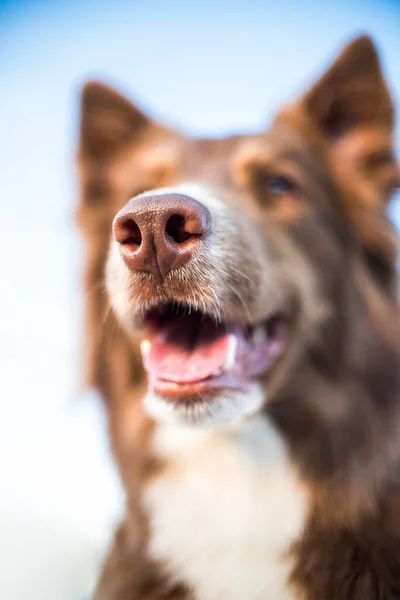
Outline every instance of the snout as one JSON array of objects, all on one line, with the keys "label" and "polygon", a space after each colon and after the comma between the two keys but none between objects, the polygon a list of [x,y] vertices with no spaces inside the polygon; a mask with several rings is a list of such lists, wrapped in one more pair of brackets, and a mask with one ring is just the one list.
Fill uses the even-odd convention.
[{"label": "snout", "polygon": [[190,311],[199,310],[219,322],[262,322],[279,303],[275,273],[267,248],[268,239],[261,224],[245,209],[238,196],[219,188],[189,182],[151,190],[133,197],[116,215],[113,222],[113,241],[110,246],[106,272],[107,289],[114,309],[120,320],[133,329],[141,327],[143,317],[149,310],[162,304]]},{"label": "snout", "polygon": [[205,206],[190,196],[178,193],[153,194],[144,194],[136,197],[123,207],[116,216],[113,223],[113,236],[120,246],[121,254],[127,266],[133,271],[151,273],[157,280],[164,280],[168,273],[186,265],[206,239],[211,227],[211,214]]},{"label": "snout", "polygon": [[116,216],[112,225],[115,242],[111,243],[106,275],[107,287],[113,308],[122,326],[141,340],[142,362],[148,377],[148,393],[145,400],[146,409],[154,417],[171,419],[179,423],[226,423],[259,410],[265,399],[259,380],[266,372],[271,377],[274,366],[286,348],[288,321],[261,227],[228,193],[196,184],[184,184],[171,188],[163,188],[135,196]]}]

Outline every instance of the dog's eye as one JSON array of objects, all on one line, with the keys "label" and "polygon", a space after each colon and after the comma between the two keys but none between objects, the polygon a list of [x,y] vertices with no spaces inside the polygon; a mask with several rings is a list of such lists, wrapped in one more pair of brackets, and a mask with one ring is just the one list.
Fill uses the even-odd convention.
[{"label": "dog's eye", "polygon": [[286,177],[280,176],[267,178],[263,183],[263,187],[265,192],[272,195],[277,196],[281,196],[289,194],[294,191],[294,185],[290,179]]},{"label": "dog's eye", "polygon": [[301,197],[300,189],[297,183],[290,176],[270,173],[260,169],[254,173],[253,186],[254,195],[261,207],[276,208],[298,205],[298,201]]}]

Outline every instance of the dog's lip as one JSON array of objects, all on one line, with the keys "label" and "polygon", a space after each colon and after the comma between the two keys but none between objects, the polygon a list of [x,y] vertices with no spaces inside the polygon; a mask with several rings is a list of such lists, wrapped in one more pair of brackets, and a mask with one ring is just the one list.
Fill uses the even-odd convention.
[{"label": "dog's lip", "polygon": [[[161,348],[156,334],[155,351],[152,340],[153,333],[149,335],[149,329],[154,328],[154,322],[163,317],[162,304],[159,309],[161,316],[155,317],[154,310],[149,312],[147,318],[147,334],[141,344],[144,365],[148,375],[149,388],[159,395],[172,402],[185,402],[190,398],[199,397],[205,393],[223,389],[246,391],[254,378],[269,372],[285,349],[288,324],[287,319],[282,312],[275,312],[262,323],[241,325],[229,323],[224,325],[226,331],[221,331],[221,325],[215,325],[218,339],[207,340],[201,349],[185,347],[186,341],[184,336],[183,350],[176,344],[174,326],[172,333],[167,331],[168,342],[161,335]],[[167,360],[167,369],[163,368],[163,359]],[[184,314],[181,318],[185,327]],[[201,362],[204,355],[206,363]],[[173,314],[172,321],[177,318]],[[189,312],[191,307],[185,307]],[[169,367],[171,361],[173,366]]]},{"label": "dog's lip", "polygon": [[177,405],[186,403],[195,402],[198,400],[212,402],[220,390],[231,390],[245,392],[248,390],[248,384],[237,381],[231,373],[222,373],[219,375],[214,375],[208,378],[192,383],[177,383],[160,379],[155,379],[149,382],[152,389],[160,396],[164,397],[169,403]]}]

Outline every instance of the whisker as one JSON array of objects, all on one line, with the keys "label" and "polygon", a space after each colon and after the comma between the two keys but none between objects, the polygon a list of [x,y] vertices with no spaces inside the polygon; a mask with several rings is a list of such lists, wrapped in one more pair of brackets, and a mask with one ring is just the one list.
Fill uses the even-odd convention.
[{"label": "whisker", "polygon": [[102,323],[103,327],[109,318],[112,312],[112,308],[111,305],[108,305],[107,309],[103,317]]},{"label": "whisker", "polygon": [[228,288],[239,300],[243,306],[248,316],[249,321],[251,322],[252,320],[250,311],[245,301],[241,295],[235,288],[228,284],[226,284]]},{"label": "whisker", "polygon": [[87,293],[90,294],[94,292],[97,292],[106,293],[107,291],[105,280],[100,282],[96,282],[88,288]]},{"label": "whisker", "polygon": [[256,287],[256,283],[248,276],[244,273],[237,269],[231,266],[229,266],[229,270],[225,269],[224,272],[228,277],[234,278],[234,276],[228,271],[232,271],[236,273],[250,282],[250,284],[254,287]]}]

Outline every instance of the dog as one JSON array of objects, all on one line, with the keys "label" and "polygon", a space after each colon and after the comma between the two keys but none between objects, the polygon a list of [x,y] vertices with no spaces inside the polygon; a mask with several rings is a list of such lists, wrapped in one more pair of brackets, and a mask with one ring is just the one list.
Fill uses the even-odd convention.
[{"label": "dog", "polygon": [[101,392],[106,407],[111,446],[126,493],[126,513],[106,559],[95,593],[96,600],[382,600],[400,599],[400,336],[396,273],[397,238],[387,215],[388,202],[400,179],[393,147],[394,107],[373,42],[364,35],[348,43],[327,71],[299,98],[281,108],[267,131],[218,139],[192,139],[150,119],[120,93],[100,82],[87,82],[82,93],[78,159],[81,195],[76,216],[84,239],[85,357],[87,382]]}]

